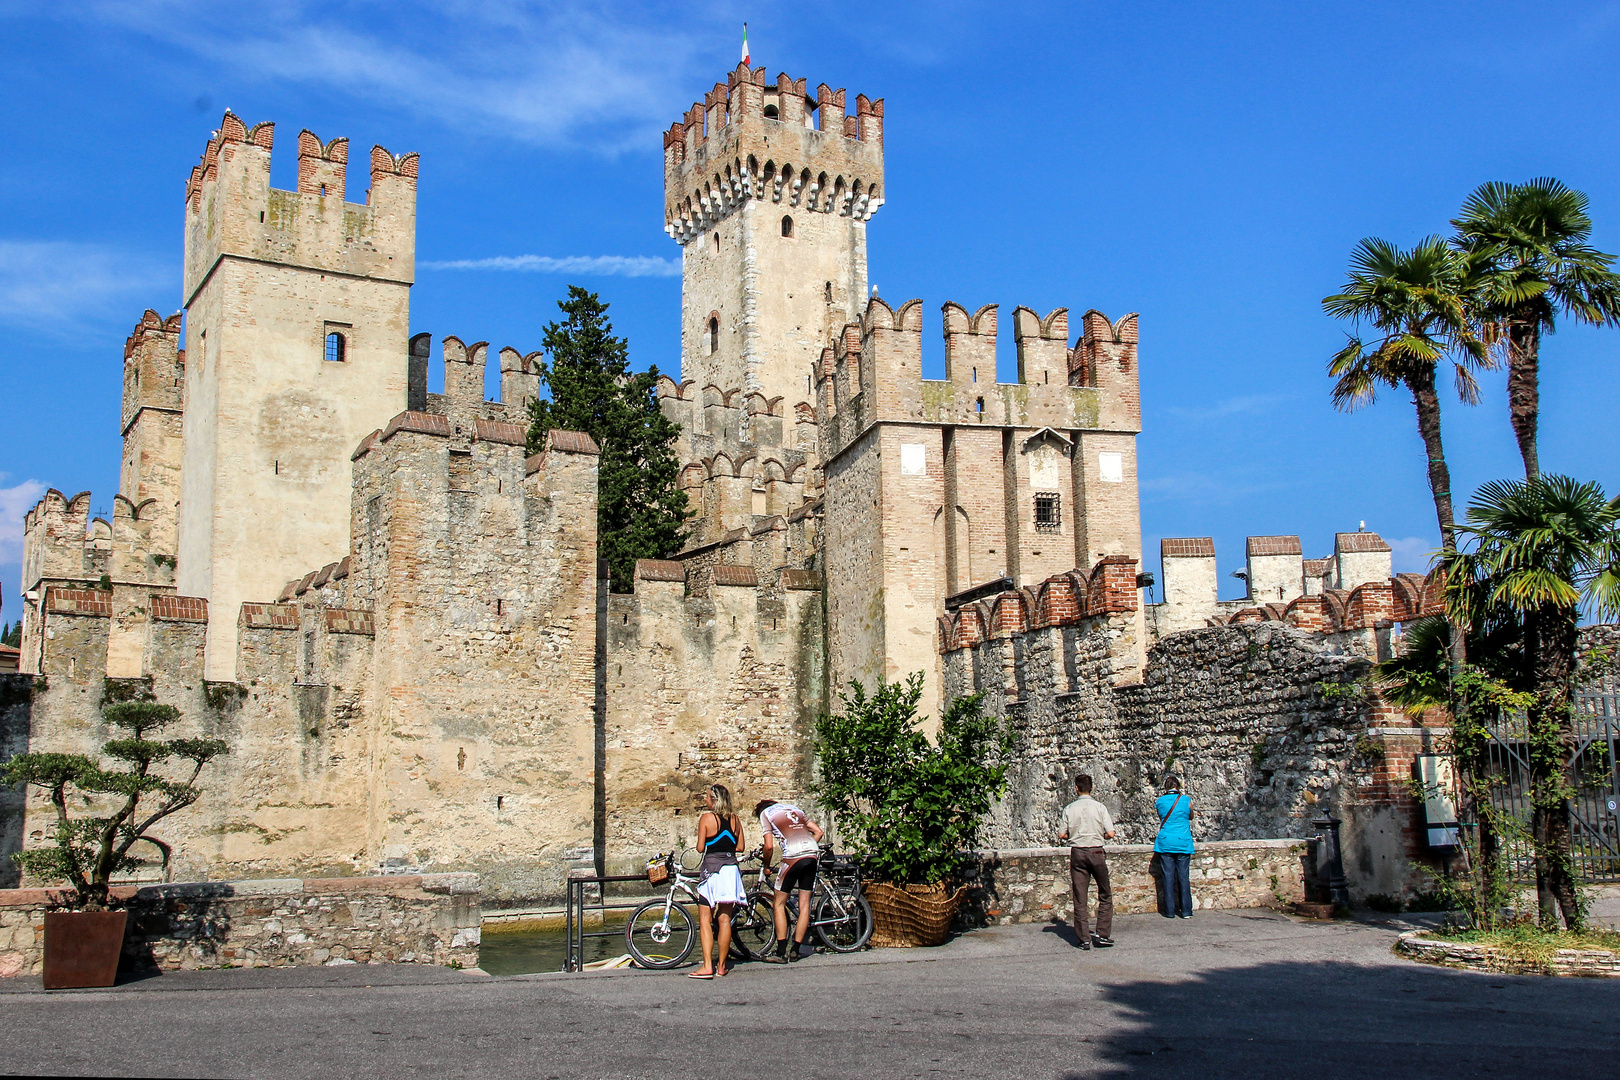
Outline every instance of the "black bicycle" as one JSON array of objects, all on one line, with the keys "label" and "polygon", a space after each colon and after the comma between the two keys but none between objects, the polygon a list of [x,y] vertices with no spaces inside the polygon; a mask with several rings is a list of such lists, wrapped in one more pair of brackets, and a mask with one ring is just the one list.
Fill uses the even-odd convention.
[{"label": "black bicycle", "polygon": [[[811,927],[822,944],[833,952],[848,953],[858,951],[866,946],[873,932],[873,917],[869,903],[864,896],[859,858],[851,855],[835,855],[830,845],[823,845],[819,853],[816,885],[811,897],[812,909]],[[775,945],[774,902],[775,891],[762,864],[758,885],[749,895],[747,910],[754,921],[751,925],[749,946],[757,957]],[[791,929],[797,923],[799,894],[795,892],[789,895],[787,902],[788,922]],[[767,916],[766,927],[758,927],[757,922],[760,912]]]}]

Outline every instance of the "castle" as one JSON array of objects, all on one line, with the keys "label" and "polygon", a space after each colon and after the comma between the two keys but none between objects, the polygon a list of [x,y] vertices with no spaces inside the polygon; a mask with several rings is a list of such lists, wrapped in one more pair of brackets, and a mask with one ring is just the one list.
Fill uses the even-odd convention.
[{"label": "castle", "polygon": [[[1167,603],[1148,611],[1139,590],[1137,317],[1012,310],[1019,381],[995,382],[999,308],[944,304],[945,379],[921,376],[921,300],[890,306],[867,284],[867,223],[883,204],[884,102],[739,66],[664,134],[665,231],[682,248],[681,379],[660,382],[660,407],[680,425],[681,484],[696,514],[686,550],[636,565],[633,593],[610,593],[595,554],[597,447],[584,434],[554,430],[526,457],[526,402],[539,393],[535,354],[446,335],[438,343],[445,393],[427,393],[433,338],[409,334],[418,158],[373,148],[364,203],[347,199],[348,141],[299,134],[297,191],[268,186],[274,127],[226,114],[186,184],[184,318],[147,311],[124,346],[123,466],[111,521],[88,519],[89,494],[48,493],[26,517],[22,671],[38,675],[6,707],[32,749],[91,750],[105,737],[97,709],[105,699],[150,694],[233,748],[208,768],[203,801],[170,821],[146,872],[176,879],[352,874],[411,867],[478,871],[492,904],[556,896],[571,867],[622,869],[692,836],[695,802],[711,779],[731,783],[742,801],[807,792],[811,725],[842,685],[924,673],[928,713],[955,694],[979,689],[1027,735],[993,834],[1003,844],[1042,843],[1064,770],[1079,760],[1141,783],[1177,723],[1198,738],[1201,717],[1149,715],[1154,680],[1195,654],[1162,646],[1262,625],[1299,670],[1269,715],[1280,754],[1323,721],[1351,724],[1353,706],[1309,697],[1381,647],[1327,640],[1396,617],[1336,592],[1396,587],[1356,565],[1346,540],[1332,580],[1251,541],[1251,596],[1270,607],[1234,611],[1216,601],[1208,541],[1168,541],[1162,554]],[[1336,741],[1260,814],[1244,779],[1212,759],[1235,835],[1296,833],[1306,793],[1343,785],[1350,750]],[[47,817],[36,804],[7,810],[6,845],[40,843]],[[499,359],[500,401],[484,400],[485,367]],[[1241,736],[1238,759],[1263,763]]]}]

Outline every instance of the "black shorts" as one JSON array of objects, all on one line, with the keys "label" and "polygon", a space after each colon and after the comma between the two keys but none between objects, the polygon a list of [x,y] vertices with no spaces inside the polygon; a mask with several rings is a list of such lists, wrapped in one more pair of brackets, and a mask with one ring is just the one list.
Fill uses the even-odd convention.
[{"label": "black shorts", "polygon": [[803,857],[784,864],[779,874],[775,889],[779,892],[791,893],[796,890],[808,891],[814,889],[817,873],[818,861],[816,857]]}]

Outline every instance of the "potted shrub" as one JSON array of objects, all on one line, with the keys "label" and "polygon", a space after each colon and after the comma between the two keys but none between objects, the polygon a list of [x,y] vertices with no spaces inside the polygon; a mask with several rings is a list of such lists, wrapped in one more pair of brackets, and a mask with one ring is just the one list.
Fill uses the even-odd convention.
[{"label": "potted shrub", "polygon": [[[129,849],[142,840],[165,847],[147,832],[165,817],[196,802],[201,793],[194,784],[204,764],[227,749],[220,740],[186,738],[163,740],[151,737],[180,718],[176,708],[149,701],[125,701],[103,705],[102,716],[122,733],[104,744],[101,753],[120,764],[107,768],[86,754],[26,753],[12,758],[0,772],[0,783],[30,785],[43,789],[55,811],[54,844],[17,853],[11,856],[27,876],[49,881],[66,881],[72,889],[53,898],[64,910],[46,912],[44,982],[46,989],[113,985],[128,915],[110,894],[111,875],[138,866]],[[153,769],[171,760],[189,763],[189,775],[182,779],[168,778]]]},{"label": "potted shrub", "polygon": [[859,682],[851,682],[848,694],[841,694],[842,715],[823,715],[816,725],[819,774],[814,793],[832,816],[843,839],[863,858],[867,897],[873,909],[875,946],[937,945],[944,941],[965,889],[949,890],[945,885],[959,870],[965,853],[974,846],[982,820],[1005,788],[1008,755],[1014,738],[1006,721],[983,714],[979,694],[957,698],[943,712],[936,741],[921,732],[916,707],[923,689],[920,671],[902,683],[883,684],[870,696]]}]

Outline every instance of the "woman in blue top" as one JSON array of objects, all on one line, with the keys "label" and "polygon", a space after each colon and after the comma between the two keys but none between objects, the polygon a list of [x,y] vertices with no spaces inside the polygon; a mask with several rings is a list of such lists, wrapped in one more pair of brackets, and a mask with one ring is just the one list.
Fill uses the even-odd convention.
[{"label": "woman in blue top", "polygon": [[1156,799],[1155,808],[1161,824],[1153,846],[1163,869],[1162,885],[1165,901],[1162,910],[1165,917],[1192,918],[1193,904],[1190,885],[1190,858],[1195,849],[1189,822],[1193,814],[1188,797],[1182,793],[1180,778],[1166,775],[1164,783],[1167,792]]}]

